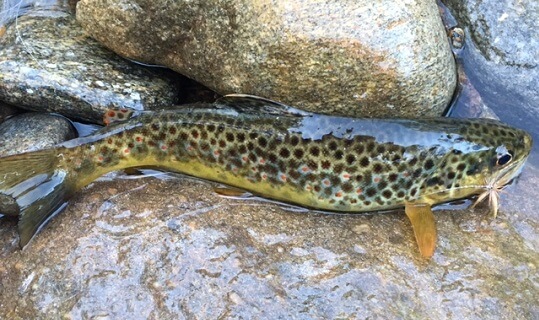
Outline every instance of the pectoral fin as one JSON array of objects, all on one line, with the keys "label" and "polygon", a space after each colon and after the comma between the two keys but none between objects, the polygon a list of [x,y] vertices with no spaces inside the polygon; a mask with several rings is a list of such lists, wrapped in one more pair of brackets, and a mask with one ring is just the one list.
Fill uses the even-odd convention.
[{"label": "pectoral fin", "polygon": [[240,189],[229,187],[214,187],[213,189],[215,193],[219,194],[220,196],[232,198],[245,198],[253,196],[250,193]]},{"label": "pectoral fin", "polygon": [[405,206],[405,212],[412,224],[415,236],[421,255],[426,258],[432,257],[436,244],[437,233],[436,226],[433,214],[431,210],[431,206],[427,204],[413,204],[407,203]]}]

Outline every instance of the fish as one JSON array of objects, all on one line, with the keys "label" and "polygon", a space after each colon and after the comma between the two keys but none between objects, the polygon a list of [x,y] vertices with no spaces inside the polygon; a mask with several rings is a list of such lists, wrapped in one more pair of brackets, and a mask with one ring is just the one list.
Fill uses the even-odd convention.
[{"label": "fish", "polygon": [[0,213],[18,217],[19,246],[24,247],[48,220],[63,209],[71,196],[105,173],[128,168],[150,168],[181,173],[216,182],[246,191],[258,196],[311,209],[333,212],[356,213],[403,209],[411,222],[421,255],[427,258],[433,256],[437,235],[432,206],[476,195],[478,203],[488,198],[494,215],[498,210],[498,192],[519,174],[531,150],[532,139],[529,133],[494,120],[445,118],[415,119],[383,119],[355,118],[318,114],[304,111],[270,100],[253,96],[236,94],[226,96],[214,102],[185,105],[178,110],[138,111],[126,109],[111,109],[104,116],[105,127],[90,135],[67,141],[50,148],[0,158]]}]

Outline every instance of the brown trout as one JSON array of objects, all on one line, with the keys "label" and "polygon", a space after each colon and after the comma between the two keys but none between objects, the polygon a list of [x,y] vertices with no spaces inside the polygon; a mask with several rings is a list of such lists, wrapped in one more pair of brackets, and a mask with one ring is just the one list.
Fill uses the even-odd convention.
[{"label": "brown trout", "polygon": [[488,196],[494,214],[498,209],[498,191],[519,173],[529,154],[532,143],[530,134],[493,120],[440,118],[420,120],[394,119],[357,119],[308,113],[269,100],[243,95],[232,95],[223,98],[212,104],[186,106],[182,110],[154,112],[110,111],[106,118],[110,125],[91,135],[60,144],[53,148],[0,158],[0,209],[3,214],[19,216],[18,228],[21,246],[26,245],[47,219],[64,207],[67,199],[80,189],[107,172],[134,167],[149,167],[177,172],[219,182],[248,191],[260,196],[310,208],[339,212],[362,212],[404,208],[411,221],[422,254],[428,258],[434,251],[436,231],[431,209],[432,205],[477,195],[479,202]]}]

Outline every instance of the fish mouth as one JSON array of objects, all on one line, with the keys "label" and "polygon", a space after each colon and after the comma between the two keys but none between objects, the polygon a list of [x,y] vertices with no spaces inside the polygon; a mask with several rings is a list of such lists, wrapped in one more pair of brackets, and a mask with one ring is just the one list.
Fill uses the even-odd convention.
[{"label": "fish mouth", "polygon": [[500,194],[504,188],[516,180],[518,176],[520,176],[523,166],[529,156],[527,155],[519,161],[516,161],[502,170],[500,172],[489,179],[485,178],[484,184],[480,187],[483,191],[478,197],[472,207],[473,208],[488,198],[489,207],[492,215],[496,217],[499,210],[500,198]]}]

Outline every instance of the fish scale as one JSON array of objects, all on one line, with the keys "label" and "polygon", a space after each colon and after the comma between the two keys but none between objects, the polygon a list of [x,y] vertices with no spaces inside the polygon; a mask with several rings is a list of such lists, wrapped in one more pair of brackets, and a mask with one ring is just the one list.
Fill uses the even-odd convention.
[{"label": "fish scale", "polygon": [[[67,142],[42,153],[56,160],[55,173],[64,172],[66,178],[58,183],[58,188],[65,189],[63,199],[107,172],[132,167],[150,167],[183,173],[241,188],[261,196],[307,207],[331,211],[358,212],[393,209],[416,203],[432,205],[482,193],[486,181],[493,176],[506,184],[523,164],[531,149],[531,138],[527,133],[495,121],[480,119],[454,119],[444,118],[417,120],[403,119],[359,119],[313,114],[294,109],[271,101],[246,96],[226,97],[211,105],[192,105],[176,111],[143,112],[112,110],[105,116],[105,122],[111,124],[92,135]],[[40,225],[55,208],[51,208],[39,218],[31,218],[28,230],[21,228],[27,215],[41,215],[29,206],[21,206],[19,230],[25,234],[23,244],[28,241]],[[6,188],[23,188],[24,182],[5,177],[0,183],[0,193],[11,195],[26,193],[40,186],[26,186],[27,190],[10,191]],[[13,158],[0,158],[0,163],[23,159],[24,154]],[[511,163],[500,165],[500,159],[510,157]]]}]

